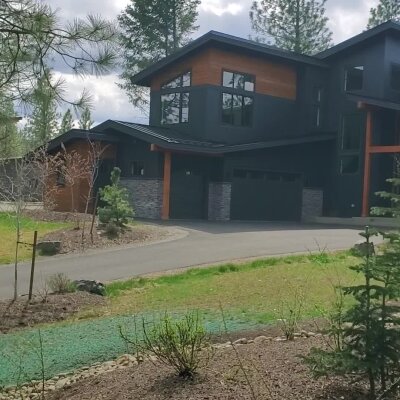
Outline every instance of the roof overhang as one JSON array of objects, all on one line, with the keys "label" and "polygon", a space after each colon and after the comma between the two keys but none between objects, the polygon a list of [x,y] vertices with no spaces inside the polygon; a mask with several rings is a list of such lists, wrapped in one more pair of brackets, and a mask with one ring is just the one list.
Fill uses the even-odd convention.
[{"label": "roof overhang", "polygon": [[400,111],[400,103],[384,100],[377,98],[375,98],[364,96],[352,94],[348,94],[347,97],[348,99],[357,103],[358,104],[358,108],[362,109],[363,108],[373,107],[398,111]]},{"label": "roof overhang", "polygon": [[195,40],[173,54],[148,67],[131,78],[131,82],[136,85],[146,86],[150,86],[152,77],[171,64],[181,59],[191,55],[200,50],[208,46],[214,45],[223,46],[238,51],[250,53],[276,60],[284,60],[290,63],[310,65],[325,68],[329,66],[317,58],[296,53],[280,49],[276,47],[267,45],[250,40],[229,35],[214,31],[211,31]]},{"label": "roof overhang", "polygon": [[373,38],[384,34],[388,32],[395,32],[400,33],[400,24],[394,21],[389,21],[384,23],[366,31],[359,34],[343,42],[324,51],[317,54],[316,58],[323,60],[340,53],[352,47],[360,44]]},{"label": "roof overhang", "polygon": [[51,140],[47,144],[47,151],[53,151],[59,148],[63,144],[78,140],[94,141],[98,142],[105,141],[103,142],[115,143],[119,141],[119,138],[115,136],[103,133],[90,130],[90,131],[75,129],[73,129]]}]

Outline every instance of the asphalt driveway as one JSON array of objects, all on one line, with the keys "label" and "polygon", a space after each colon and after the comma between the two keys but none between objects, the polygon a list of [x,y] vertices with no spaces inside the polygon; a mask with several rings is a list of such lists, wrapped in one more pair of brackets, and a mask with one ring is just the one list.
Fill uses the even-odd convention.
[{"label": "asphalt driveway", "polygon": [[[357,229],[283,223],[244,223],[235,222],[223,223],[201,222],[174,222],[167,223],[188,232],[186,236],[177,240],[141,246],[91,252],[83,254],[38,259],[35,276],[35,287],[40,288],[48,276],[60,272],[67,274],[71,279],[91,279],[106,281],[128,278],[134,276],[191,266],[245,258],[280,255],[313,251],[324,248],[330,250],[347,249],[360,239]],[[0,266],[0,298],[8,298],[12,297],[13,273],[13,266]],[[29,264],[20,264],[20,294],[27,293],[29,282]]]}]

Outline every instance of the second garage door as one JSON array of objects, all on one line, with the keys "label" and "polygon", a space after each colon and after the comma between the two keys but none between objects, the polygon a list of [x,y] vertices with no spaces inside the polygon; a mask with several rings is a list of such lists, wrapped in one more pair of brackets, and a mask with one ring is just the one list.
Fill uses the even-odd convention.
[{"label": "second garage door", "polygon": [[295,174],[264,171],[246,170],[235,170],[232,182],[231,215],[232,220],[267,220],[295,221],[300,220],[301,216],[302,198],[302,191],[303,187],[301,174]]}]

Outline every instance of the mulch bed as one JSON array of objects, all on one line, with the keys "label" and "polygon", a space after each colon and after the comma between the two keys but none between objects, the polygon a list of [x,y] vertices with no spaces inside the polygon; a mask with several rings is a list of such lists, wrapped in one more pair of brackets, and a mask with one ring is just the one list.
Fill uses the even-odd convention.
[{"label": "mulch bed", "polygon": [[[0,301],[0,333],[7,333],[14,330],[30,327],[39,324],[64,320],[79,311],[85,308],[96,307],[101,306],[106,304],[106,299],[100,296],[91,294],[84,292],[77,292],[68,294],[50,294],[47,296],[36,296],[29,304],[26,298],[19,298],[16,302],[6,301]],[[42,297],[46,297],[46,301],[44,302]]]},{"label": "mulch bed", "polygon": [[57,241],[61,241],[61,254],[74,253],[89,249],[99,249],[110,248],[123,245],[141,244],[142,243],[167,239],[172,236],[169,229],[148,225],[139,225],[131,227],[126,227],[118,237],[114,238],[110,238],[101,230],[94,229],[93,236],[90,233],[90,226],[88,225],[85,230],[82,246],[82,229],[64,229],[47,234],[42,240]]},{"label": "mulch bed", "polygon": [[237,349],[254,392],[253,396],[234,351],[230,348],[217,350],[207,368],[203,368],[194,380],[183,380],[175,376],[170,368],[158,363],[145,362],[136,366],[103,374],[89,378],[57,392],[50,396],[50,400],[130,399],[153,400],[169,399],[182,400],[230,400],[236,399],[245,400],[249,399],[276,400],[359,400],[367,398],[365,387],[353,385],[345,378],[326,378],[315,380],[299,356],[308,354],[311,347],[322,347],[326,344],[320,336],[310,338],[300,338],[292,342],[278,342],[274,340],[238,346]]}]

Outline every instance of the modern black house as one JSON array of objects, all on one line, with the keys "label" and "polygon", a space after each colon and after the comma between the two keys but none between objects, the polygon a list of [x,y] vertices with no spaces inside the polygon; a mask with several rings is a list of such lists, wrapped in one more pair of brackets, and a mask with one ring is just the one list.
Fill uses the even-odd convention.
[{"label": "modern black house", "polygon": [[[192,218],[216,220],[298,220],[312,216],[367,216],[371,205],[377,204],[376,191],[386,189],[385,180],[394,175],[397,162],[394,155],[400,151],[400,24],[387,22],[312,57],[297,54],[247,40],[212,31],[133,77],[132,83],[151,88],[150,121],[148,126],[133,123],[109,120],[90,130],[93,137],[113,147],[110,158],[103,161],[102,173],[107,175],[114,164],[121,168],[124,183],[131,192],[137,216],[152,218]],[[62,142],[75,144],[85,140],[84,135],[72,130],[49,144],[54,149]]]}]

